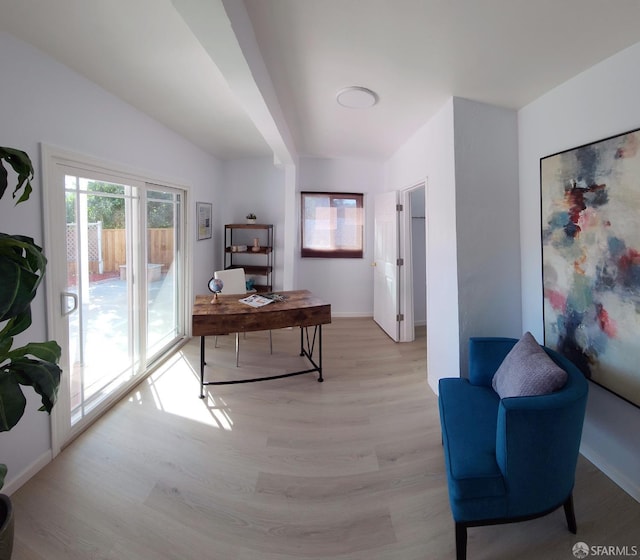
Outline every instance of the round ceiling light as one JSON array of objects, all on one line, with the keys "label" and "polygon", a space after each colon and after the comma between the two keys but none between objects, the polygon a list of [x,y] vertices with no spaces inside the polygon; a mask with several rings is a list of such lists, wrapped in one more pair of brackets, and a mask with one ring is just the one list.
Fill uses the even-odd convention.
[{"label": "round ceiling light", "polygon": [[355,109],[362,109],[374,106],[378,101],[378,95],[368,88],[357,86],[350,86],[339,91],[336,96],[337,102],[342,106]]}]

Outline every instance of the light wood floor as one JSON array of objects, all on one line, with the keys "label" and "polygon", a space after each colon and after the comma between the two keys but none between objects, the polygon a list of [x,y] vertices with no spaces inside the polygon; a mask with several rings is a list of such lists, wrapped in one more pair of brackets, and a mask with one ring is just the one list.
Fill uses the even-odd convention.
[{"label": "light wood floor", "polygon": [[[370,319],[338,319],[324,329],[325,383],[318,383],[313,374],[268,382],[212,388],[206,401],[198,399],[198,340],[191,341],[168,365],[153,375],[73,443],[58,458],[12,496],[16,510],[16,539],[14,560],[162,560],[166,559],[265,560],[320,559],[365,560],[454,559],[454,536],[446,489],[436,398],[426,384],[424,335],[413,344],[393,344]],[[562,510],[528,523],[469,529],[468,560],[493,559],[568,560],[578,539],[590,545],[640,545],[640,505],[581,457],[575,491],[578,537],[567,532]],[[267,333],[251,333],[241,343],[241,375],[259,375],[287,367],[298,369],[298,331],[274,331],[274,356],[269,356]],[[234,365],[233,337],[221,337],[217,350],[208,338],[207,361],[218,377],[239,375]]]}]

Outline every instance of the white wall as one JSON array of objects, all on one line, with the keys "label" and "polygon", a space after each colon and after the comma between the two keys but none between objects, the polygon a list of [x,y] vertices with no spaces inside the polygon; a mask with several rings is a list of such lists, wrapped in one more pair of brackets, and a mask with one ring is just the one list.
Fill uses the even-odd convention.
[{"label": "white wall", "polygon": [[[365,219],[365,240],[364,257],[360,259],[329,259],[301,258],[296,254],[298,288],[307,288],[332,305],[332,314],[336,316],[373,316],[373,274],[371,265],[373,261],[374,196],[383,191],[384,179],[384,168],[382,163],[368,160],[342,159],[300,158],[298,170],[298,191],[350,192],[364,193]],[[297,206],[299,213],[299,200]]]},{"label": "white wall", "polygon": [[[0,91],[0,145],[22,149],[30,155],[36,168],[35,191],[29,201],[14,209],[6,196],[0,204],[0,228],[3,232],[30,235],[46,247],[47,240],[43,238],[43,228],[39,144],[44,143],[80,153],[140,172],[159,180],[166,180],[191,187],[190,238],[194,238],[195,200],[216,202],[215,192],[220,173],[219,162],[151,119],[37,50],[5,33],[0,33],[0,73],[2,80]],[[6,491],[11,491],[12,482],[21,474],[47,458],[51,447],[48,415],[37,411],[39,403],[32,391],[28,390],[29,402],[24,418],[11,432],[0,434],[0,460],[9,466]],[[206,291],[206,284],[213,266],[213,240],[194,242],[193,275],[194,293]],[[33,325],[22,336],[23,340],[46,340],[44,288],[33,304]]]},{"label": "white wall", "polygon": [[[219,200],[216,204],[222,209],[223,214],[215,225],[215,235],[217,247],[220,252],[215,264],[217,270],[223,268],[222,249],[224,245],[224,223],[245,223],[248,212],[256,214],[258,223],[274,224],[274,273],[273,277],[274,289],[279,290],[283,289],[284,276],[285,202],[285,172],[283,168],[276,167],[271,158],[228,160],[223,165],[223,179]],[[246,256],[247,262],[251,262],[252,257]]]},{"label": "white wall", "polygon": [[459,362],[458,288],[457,271],[457,251],[453,100],[451,99],[436,115],[419,130],[385,163],[385,190],[397,190],[417,184],[426,179],[426,255],[427,299],[426,307],[427,341],[427,371],[429,384],[436,393],[439,378],[459,376]]},{"label": "white wall", "polygon": [[[521,249],[523,330],[529,330],[541,341],[543,333],[540,234],[540,202],[539,161],[541,157],[640,127],[640,72],[640,43],[622,52],[588,70],[546,94],[520,111],[518,118],[519,138]],[[640,409],[632,406],[597,386],[590,383],[590,393],[583,436],[582,452],[615,481],[640,501]]]},{"label": "white wall", "polygon": [[520,248],[519,240],[518,185],[517,115],[515,111],[454,97],[455,168],[456,172],[456,205],[460,366],[464,376],[468,373],[468,339],[473,336],[504,336],[521,337]]}]

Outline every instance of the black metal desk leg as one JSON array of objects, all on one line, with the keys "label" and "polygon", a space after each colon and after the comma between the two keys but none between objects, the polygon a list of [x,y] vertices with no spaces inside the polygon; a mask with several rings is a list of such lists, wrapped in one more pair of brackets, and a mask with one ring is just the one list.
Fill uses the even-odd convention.
[{"label": "black metal desk leg", "polygon": [[205,357],[205,337],[201,336],[200,362],[200,398],[203,399],[205,398],[204,391],[204,379]]},{"label": "black metal desk leg", "polygon": [[[322,373],[322,325],[320,324],[314,326],[313,336],[310,340],[308,329],[311,327],[300,327],[301,339],[301,347],[300,356],[306,356],[313,366],[311,370],[306,370],[302,373],[317,371],[319,375],[317,381],[322,382],[324,381]],[[317,363],[315,358],[316,340],[318,343],[318,349],[319,357]],[[306,336],[306,347],[305,344],[305,334]]]},{"label": "black metal desk leg", "polygon": [[[223,385],[263,381],[300,375],[314,372],[318,372],[317,382],[323,382],[322,353],[322,324],[313,326],[314,331],[311,337],[308,331],[309,327],[300,326],[300,356],[306,357],[311,364],[311,368],[298,371],[256,378],[213,381],[206,381],[204,376],[206,363],[205,358],[205,336],[201,336],[200,361],[200,398],[205,399],[204,387],[211,385]],[[319,358],[315,358],[316,342],[318,343],[318,347]]]},{"label": "black metal desk leg", "polygon": [[318,346],[319,353],[318,368],[319,376],[317,381],[320,382],[324,382],[322,370],[323,372],[322,365],[322,324],[320,324],[319,327],[319,348]]}]

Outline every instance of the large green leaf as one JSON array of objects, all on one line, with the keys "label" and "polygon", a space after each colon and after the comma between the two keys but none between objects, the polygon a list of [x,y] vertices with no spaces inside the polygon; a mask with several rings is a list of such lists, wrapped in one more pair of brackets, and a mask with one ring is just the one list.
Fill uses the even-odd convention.
[{"label": "large green leaf", "polygon": [[54,341],[47,341],[49,342],[30,343],[22,347],[10,351],[7,355],[8,358],[14,361],[27,356],[32,356],[46,362],[53,362],[54,364],[58,362],[61,356],[61,347]]},{"label": "large green leaf", "polygon": [[31,238],[20,236],[11,236],[0,232],[0,321],[4,321],[25,311],[35,297],[38,288],[43,278],[46,266],[46,260],[40,247],[34,244]]},{"label": "large green leaf", "polygon": [[26,404],[26,400],[16,378],[8,374],[3,367],[0,371],[0,431],[7,431],[14,427],[23,415]]},{"label": "large green leaf", "polygon": [[18,381],[21,385],[32,386],[37,393],[41,396],[42,404],[41,410],[45,410],[50,413],[57,399],[58,390],[62,371],[55,363],[27,358],[20,358],[11,361],[8,367],[16,376]]},{"label": "large green leaf", "polygon": [[13,338],[9,336],[2,336],[0,332],[0,365],[8,358],[8,354],[11,348],[13,342]]},{"label": "large green leaf", "polygon": [[32,187],[30,182],[34,177],[34,170],[29,156],[23,151],[12,148],[4,147],[0,147],[0,199],[3,196],[7,186],[7,172],[2,161],[6,161],[13,169],[18,176],[17,184],[12,194],[14,200],[19,192],[23,190],[22,194],[16,204],[27,201],[32,191]]},{"label": "large green leaf", "polygon": [[0,463],[0,489],[2,488],[4,484],[4,480],[7,473],[7,466],[4,464]]},{"label": "large green leaf", "polygon": [[24,255],[29,263],[29,271],[38,272],[43,275],[45,271],[47,260],[41,247],[34,242],[33,238],[27,236],[17,235],[12,236],[17,245],[16,249],[19,250],[24,251]]},{"label": "large green leaf", "polygon": [[[8,173],[6,169],[3,165],[0,165],[0,199],[3,197],[5,192],[8,185]],[[2,154],[0,151],[0,159],[2,159]]]},{"label": "large green leaf", "polygon": [[6,337],[12,337],[26,330],[32,324],[30,306],[22,313],[10,319],[0,333],[0,339],[4,339]]},{"label": "large green leaf", "polygon": [[15,301],[19,287],[20,267],[14,261],[0,255],[0,320],[4,320],[5,315],[9,317],[8,313]]},{"label": "large green leaf", "polygon": [[[29,308],[31,303],[35,297],[37,285],[39,284],[39,277],[25,269],[20,267],[16,268],[14,266],[13,271],[18,273],[10,276],[0,276],[0,292],[2,292],[2,313],[0,316],[0,321],[7,320],[23,313]],[[0,275],[11,266],[4,266],[7,261],[0,255]]]},{"label": "large green leaf", "polygon": [[44,273],[47,261],[44,255],[41,247],[37,245],[31,237],[19,235],[11,235],[4,233],[0,233],[0,254],[12,259],[22,267],[33,272],[37,272]]},{"label": "large green leaf", "polygon": [[0,233],[0,253],[16,257],[20,260],[25,257],[29,259],[27,265],[32,270],[39,270],[44,271],[46,260],[41,247],[37,245],[31,237],[20,235],[11,235],[4,233]]}]

